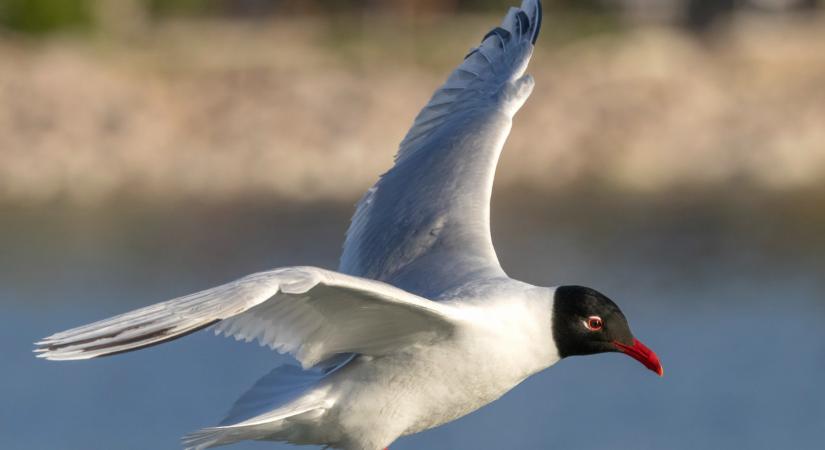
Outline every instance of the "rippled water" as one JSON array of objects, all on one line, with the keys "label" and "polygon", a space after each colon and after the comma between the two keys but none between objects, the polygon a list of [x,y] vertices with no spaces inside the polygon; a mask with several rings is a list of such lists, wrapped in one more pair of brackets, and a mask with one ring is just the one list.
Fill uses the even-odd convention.
[{"label": "rippled water", "polygon": [[[822,243],[814,239],[818,225],[796,226],[780,218],[733,210],[651,205],[635,206],[551,201],[538,205],[519,204],[518,196],[501,200],[494,210],[494,236],[503,264],[511,275],[537,284],[582,283],[603,290],[623,307],[637,335],[659,353],[666,371],[661,380],[630,359],[616,354],[568,359],[523,383],[499,401],[449,425],[397,441],[393,449],[573,449],[820,448],[825,421],[825,325]],[[174,449],[181,434],[218,422],[236,397],[273,366],[288,360],[267,350],[202,333],[155,348],[100,360],[60,363],[35,360],[30,343],[53,332],[233,279],[250,272],[282,265],[305,264],[335,267],[351,207],[336,205],[293,206],[252,202],[234,206],[194,205],[114,207],[102,210],[4,208],[0,229],[0,297],[4,310],[0,346],[5,362],[1,373],[0,440],[1,449]],[[232,449],[290,448],[277,444],[245,443]]]}]

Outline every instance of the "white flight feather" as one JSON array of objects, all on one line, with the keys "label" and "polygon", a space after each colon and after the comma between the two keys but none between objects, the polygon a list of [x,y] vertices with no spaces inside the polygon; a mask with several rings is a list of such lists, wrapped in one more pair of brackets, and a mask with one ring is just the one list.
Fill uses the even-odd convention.
[{"label": "white flight feather", "polygon": [[408,345],[432,342],[449,334],[454,326],[452,308],[408,293],[384,283],[345,275],[313,267],[289,267],[253,274],[217,287],[140,309],[105,320],[52,335],[37,343],[38,357],[55,360],[86,359],[139,348],[168,340],[215,323],[215,331],[248,341],[255,340],[280,352],[292,354],[307,368],[339,353],[356,353],[379,355]]},{"label": "white flight feather", "polygon": [[511,8],[500,26],[487,35],[435,93],[416,118],[413,125],[399,146],[395,164],[361,199],[348,231],[340,264],[339,271],[353,275],[382,280],[414,293],[430,297],[477,277],[504,277],[490,238],[489,205],[496,163],[510,129],[513,116],[528,97],[533,87],[533,78],[524,75],[539,28],[541,11],[537,1],[525,0],[520,8]]}]

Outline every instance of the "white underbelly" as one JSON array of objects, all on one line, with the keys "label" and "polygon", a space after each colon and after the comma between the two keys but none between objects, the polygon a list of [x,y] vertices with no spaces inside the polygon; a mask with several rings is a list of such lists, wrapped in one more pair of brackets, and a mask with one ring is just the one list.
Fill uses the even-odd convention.
[{"label": "white underbelly", "polygon": [[413,348],[402,353],[377,358],[359,357],[329,380],[335,384],[336,397],[335,406],[329,417],[337,421],[343,435],[357,436],[368,444],[390,442],[403,435],[419,432],[457,419],[497,399],[540,368],[507,351],[502,352],[481,344],[476,338],[471,341],[465,339],[424,347]]}]

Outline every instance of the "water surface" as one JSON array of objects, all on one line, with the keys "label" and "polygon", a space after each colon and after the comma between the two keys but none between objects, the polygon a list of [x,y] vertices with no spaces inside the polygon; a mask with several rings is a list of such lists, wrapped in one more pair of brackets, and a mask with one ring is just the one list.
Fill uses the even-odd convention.
[{"label": "water surface", "polygon": [[[578,203],[548,199],[524,205],[514,196],[494,203],[494,239],[503,264],[510,275],[539,284],[584,283],[605,292],[622,306],[638,336],[661,355],[666,375],[660,379],[629,358],[619,355],[571,358],[526,381],[497,402],[451,424],[397,441],[393,449],[574,449],[819,448],[825,423],[825,392],[821,382],[825,367],[825,309],[821,244],[813,231],[818,225],[790,223],[748,211],[655,205],[617,205],[585,198]],[[0,409],[0,449],[175,449],[184,433],[217,423],[235,399],[259,377],[288,359],[266,349],[201,332],[171,343],[138,352],[98,360],[60,363],[37,360],[31,354],[32,342],[50,333],[220,283],[251,272],[283,265],[310,264],[334,269],[351,209],[350,205],[309,205],[253,201],[228,205],[123,205],[106,208],[3,208],[0,230],[0,295],[5,319],[0,331],[0,350],[5,358]],[[243,443],[237,449],[292,448],[279,444]]]}]

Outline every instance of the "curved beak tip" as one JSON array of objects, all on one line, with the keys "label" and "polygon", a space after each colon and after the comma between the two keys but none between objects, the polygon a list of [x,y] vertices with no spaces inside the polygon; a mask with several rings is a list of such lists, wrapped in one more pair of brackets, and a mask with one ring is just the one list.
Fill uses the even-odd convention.
[{"label": "curved beak tip", "polygon": [[641,363],[650,370],[656,373],[658,376],[663,377],[664,371],[659,359],[657,355],[640,341],[634,338],[632,344],[630,345],[623,344],[617,341],[613,342],[618,351],[622,352],[635,359]]}]

